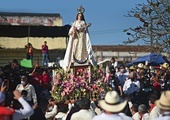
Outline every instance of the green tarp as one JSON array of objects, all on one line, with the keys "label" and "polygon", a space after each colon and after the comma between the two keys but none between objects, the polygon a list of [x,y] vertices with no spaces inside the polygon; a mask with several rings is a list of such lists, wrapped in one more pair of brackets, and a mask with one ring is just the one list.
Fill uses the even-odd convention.
[{"label": "green tarp", "polygon": [[32,68],[33,66],[32,65],[32,61],[30,60],[24,59],[20,61],[20,65],[23,67],[28,68]]}]

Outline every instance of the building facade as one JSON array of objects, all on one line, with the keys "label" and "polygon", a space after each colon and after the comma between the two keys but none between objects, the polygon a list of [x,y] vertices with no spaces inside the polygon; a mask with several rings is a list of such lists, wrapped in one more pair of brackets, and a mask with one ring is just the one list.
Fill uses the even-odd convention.
[{"label": "building facade", "polygon": [[[150,54],[151,52],[150,46],[144,45],[139,45],[141,46],[137,45],[100,45],[102,46],[97,45],[93,45],[94,56],[96,61],[99,62],[104,61],[108,61],[111,59],[109,58],[115,57],[115,59],[119,62],[129,62],[136,59],[136,58],[146,55]],[[168,59],[170,58],[170,54],[168,53],[160,53],[162,54],[168,58]],[[158,52],[158,51],[155,47],[154,52]]]},{"label": "building facade", "polygon": [[[31,43],[35,49],[41,49],[41,45],[42,45],[44,41],[47,41],[49,48],[50,49],[65,49],[66,47],[66,37],[53,37],[49,36],[44,37],[43,34],[46,34],[46,31],[42,32],[42,28],[40,29],[37,28],[43,27],[47,29],[49,29],[49,31],[55,27],[62,27],[62,16],[61,18],[60,14],[53,14],[35,13],[0,13],[0,24],[3,30],[5,27],[5,29],[10,28],[6,31],[1,31],[1,34],[4,34],[0,36],[0,47],[3,48],[23,48],[27,43]],[[38,37],[33,37],[29,34],[35,34],[39,32],[41,32],[42,36]],[[26,35],[21,37],[17,37],[17,35],[18,34],[22,34],[24,29],[28,29],[25,32]],[[10,37],[7,33],[11,34],[11,32],[16,36]],[[14,28],[15,26],[15,30],[9,30]],[[61,32],[58,30],[56,33],[57,35],[58,33],[57,32]],[[55,31],[54,30],[53,33],[54,35],[55,33]],[[19,31],[21,32],[16,32]]]}]

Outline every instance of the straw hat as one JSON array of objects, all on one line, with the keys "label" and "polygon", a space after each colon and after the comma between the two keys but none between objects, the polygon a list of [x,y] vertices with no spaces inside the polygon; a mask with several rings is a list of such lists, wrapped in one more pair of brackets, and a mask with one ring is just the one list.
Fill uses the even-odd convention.
[{"label": "straw hat", "polygon": [[155,101],[155,103],[160,109],[165,110],[170,110],[170,90],[166,90],[168,91],[164,91],[161,95],[160,99]]},{"label": "straw hat", "polygon": [[168,69],[169,65],[168,63],[163,63],[165,64],[161,65],[161,68]]},{"label": "straw hat", "polygon": [[130,69],[131,70],[135,70],[136,68],[134,66],[130,66],[129,70]]},{"label": "straw hat", "polygon": [[138,68],[144,68],[144,64],[140,63],[138,64]]},{"label": "straw hat", "polygon": [[170,72],[170,67],[169,68],[168,66],[167,71]]},{"label": "straw hat", "polygon": [[119,112],[123,110],[127,104],[127,101],[121,99],[117,92],[115,91],[110,91],[108,92],[107,92],[104,100],[100,100],[99,103],[100,107],[104,110],[110,112]]}]

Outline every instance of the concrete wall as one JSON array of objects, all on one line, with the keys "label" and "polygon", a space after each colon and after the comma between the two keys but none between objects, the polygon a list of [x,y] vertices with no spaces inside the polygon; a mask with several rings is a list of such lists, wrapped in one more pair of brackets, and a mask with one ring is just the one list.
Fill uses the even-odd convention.
[{"label": "concrete wall", "polygon": [[12,49],[10,48],[24,48],[24,47],[29,41],[32,44],[35,49],[41,49],[41,45],[45,42],[43,41],[47,41],[47,46],[48,44],[49,49],[65,49],[66,47],[66,39],[65,37],[51,38],[35,38],[37,37],[33,38],[34,37],[26,38],[14,38],[4,37],[0,37],[0,47],[8,49],[8,48]]}]

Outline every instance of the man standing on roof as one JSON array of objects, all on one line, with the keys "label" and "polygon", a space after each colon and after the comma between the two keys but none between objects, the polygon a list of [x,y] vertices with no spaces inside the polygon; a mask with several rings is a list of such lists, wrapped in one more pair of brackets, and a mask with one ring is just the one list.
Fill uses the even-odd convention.
[{"label": "man standing on roof", "polygon": [[42,66],[48,66],[49,58],[49,54],[48,50],[47,41],[44,41],[44,44],[42,46]]}]

